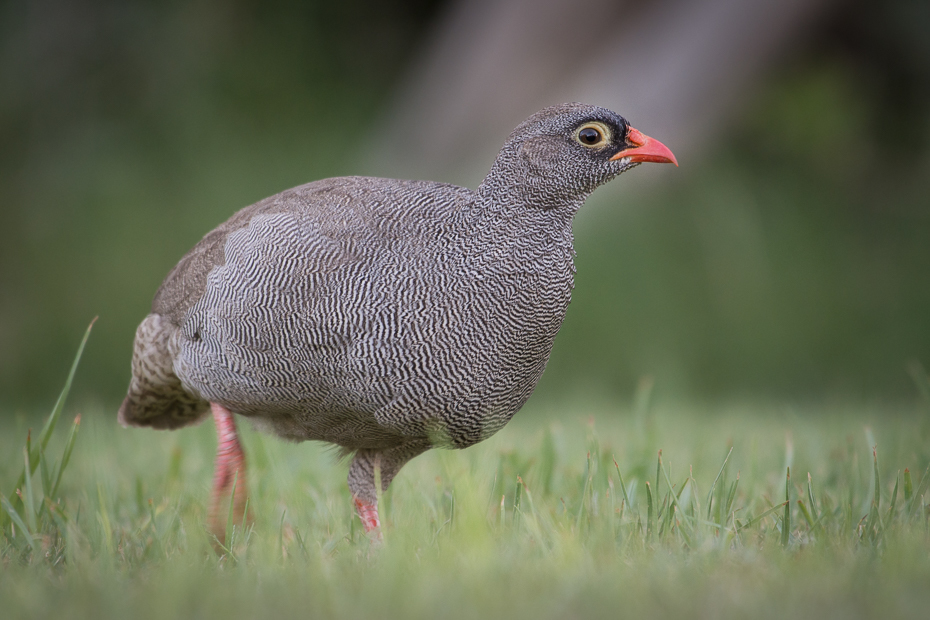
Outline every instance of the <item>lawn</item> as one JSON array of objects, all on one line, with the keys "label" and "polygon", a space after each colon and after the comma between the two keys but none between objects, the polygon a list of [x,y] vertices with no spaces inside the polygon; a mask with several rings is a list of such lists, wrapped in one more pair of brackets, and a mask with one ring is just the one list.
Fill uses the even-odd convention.
[{"label": "lawn", "polygon": [[[717,406],[662,401],[645,381],[633,403],[532,401],[512,423],[488,441],[464,451],[431,451],[408,464],[382,499],[384,543],[371,543],[353,514],[345,479],[347,464],[325,445],[284,443],[241,425],[249,461],[254,522],[223,541],[212,541],[204,526],[215,444],[212,423],[172,433],[119,428],[112,410],[84,411],[78,428],[70,424],[76,413],[66,404],[43,450],[40,418],[4,415],[0,424],[0,491],[4,497],[0,543],[0,615],[6,618],[166,618],[189,617],[270,618],[285,615],[308,617],[578,618],[585,617],[921,617],[930,609],[930,474],[930,412],[925,404],[850,403],[732,403]],[[27,459],[35,470],[17,482]]]}]

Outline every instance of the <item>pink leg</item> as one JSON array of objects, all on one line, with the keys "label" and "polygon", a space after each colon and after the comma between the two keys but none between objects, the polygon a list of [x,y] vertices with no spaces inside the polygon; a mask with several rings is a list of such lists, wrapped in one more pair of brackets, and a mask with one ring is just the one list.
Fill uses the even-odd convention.
[{"label": "pink leg", "polygon": [[355,496],[354,501],[357,512],[364,526],[366,533],[380,528],[380,522],[377,510],[377,505],[373,503],[368,503]]},{"label": "pink leg", "polygon": [[246,467],[245,456],[238,438],[234,416],[229,410],[218,404],[210,403],[216,425],[218,437],[218,445],[215,466],[212,500],[209,516],[210,530],[222,543],[224,539],[229,507],[229,500],[234,480],[236,485],[233,506],[233,516],[235,524],[241,524],[244,516],[247,496]]}]

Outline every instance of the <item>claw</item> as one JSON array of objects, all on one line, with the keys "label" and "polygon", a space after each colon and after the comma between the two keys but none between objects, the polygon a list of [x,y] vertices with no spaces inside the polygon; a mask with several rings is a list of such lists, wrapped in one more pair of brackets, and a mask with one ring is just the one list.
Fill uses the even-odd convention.
[{"label": "claw", "polygon": [[366,533],[370,533],[373,530],[378,530],[380,535],[380,522],[377,510],[377,505],[368,503],[354,496],[354,501],[356,509],[365,529]]}]

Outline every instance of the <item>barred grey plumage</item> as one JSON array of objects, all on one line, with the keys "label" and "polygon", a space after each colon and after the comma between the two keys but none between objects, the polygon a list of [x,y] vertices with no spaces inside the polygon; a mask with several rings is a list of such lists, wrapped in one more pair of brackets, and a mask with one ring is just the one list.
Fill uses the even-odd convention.
[{"label": "barred grey plumage", "polygon": [[214,402],[288,439],[329,441],[354,454],[348,484],[356,498],[373,505],[375,498],[373,464],[379,461],[384,488],[405,462],[432,446],[467,447],[497,432],[528,399],[544,369],[571,297],[573,282],[572,218],[593,189],[641,161],[674,161],[666,148],[632,129],[623,118],[605,109],[577,103],[544,109],[516,127],[477,191],[440,183],[355,177],[328,179],[293,188],[243,209],[202,239],[167,276],[136,336],[131,385],[118,417],[123,424],[171,429],[200,421]]}]

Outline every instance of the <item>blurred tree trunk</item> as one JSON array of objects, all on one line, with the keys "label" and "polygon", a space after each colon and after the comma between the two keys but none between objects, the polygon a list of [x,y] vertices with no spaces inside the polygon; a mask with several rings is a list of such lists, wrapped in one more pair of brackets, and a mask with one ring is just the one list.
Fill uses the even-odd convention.
[{"label": "blurred tree trunk", "polygon": [[815,22],[832,0],[656,0],[647,3],[624,0],[460,0],[449,7],[397,95],[371,151],[373,168],[380,174],[441,178],[474,186],[510,130],[531,113],[545,106],[573,100],[598,104],[623,114],[638,128],[667,142],[682,161],[711,140],[763,72],[812,31]]}]

